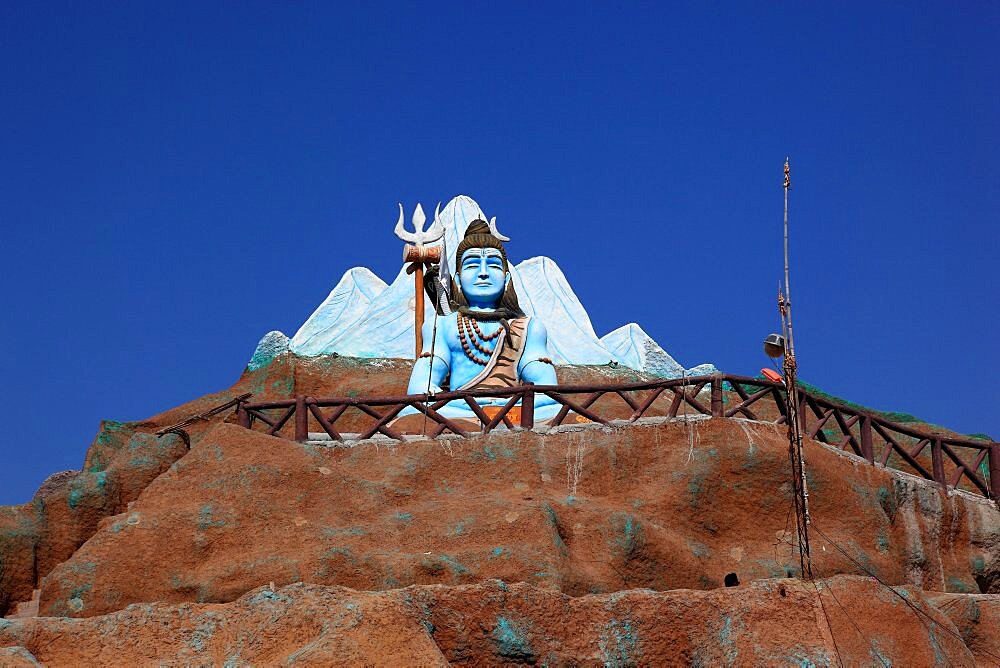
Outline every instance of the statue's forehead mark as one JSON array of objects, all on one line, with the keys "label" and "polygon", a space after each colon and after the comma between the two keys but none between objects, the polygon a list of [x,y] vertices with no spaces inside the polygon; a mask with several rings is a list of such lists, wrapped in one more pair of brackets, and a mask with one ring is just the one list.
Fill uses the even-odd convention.
[{"label": "statue's forehead mark", "polygon": [[465,251],[461,259],[462,262],[471,257],[497,257],[502,259],[503,256],[500,250],[492,247],[487,247],[485,248],[471,248]]}]

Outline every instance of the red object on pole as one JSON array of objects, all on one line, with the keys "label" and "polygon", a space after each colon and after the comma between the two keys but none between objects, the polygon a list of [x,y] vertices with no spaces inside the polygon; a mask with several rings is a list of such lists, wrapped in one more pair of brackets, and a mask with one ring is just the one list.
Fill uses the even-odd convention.
[{"label": "red object on pole", "polygon": [[771,369],[767,368],[762,368],[761,372],[768,380],[779,383],[783,383],[783,379],[781,375],[775,371]]}]

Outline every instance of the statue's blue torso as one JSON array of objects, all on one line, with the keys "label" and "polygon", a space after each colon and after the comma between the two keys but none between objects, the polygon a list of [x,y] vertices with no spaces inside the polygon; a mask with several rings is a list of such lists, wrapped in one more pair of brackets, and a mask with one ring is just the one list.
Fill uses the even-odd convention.
[{"label": "statue's blue torso", "polygon": [[[414,394],[427,392],[429,379],[431,383],[431,392],[439,392],[445,376],[450,373],[449,384],[450,389],[462,388],[483,371],[484,366],[470,359],[462,347],[459,335],[457,313],[437,317],[437,333],[435,337],[433,319],[425,323],[423,333],[424,353],[432,353],[432,357],[423,357],[417,360],[408,387],[408,392]],[[517,369],[520,382],[555,385],[556,380],[553,366],[539,360],[547,357],[547,332],[539,320],[531,318],[528,322],[523,351]],[[485,337],[493,336],[502,326],[499,322],[480,321],[477,326]],[[486,350],[492,350],[499,339],[488,341],[475,337]],[[473,355],[480,359],[486,359],[488,355],[470,345]]]},{"label": "statue's blue torso", "polygon": [[[504,325],[487,319],[470,321],[463,334],[459,329],[459,313],[427,319],[422,329],[423,349],[414,366],[408,386],[409,394],[439,393],[447,376],[451,390],[462,389],[474,381],[477,386],[484,380],[478,377],[487,367],[490,355],[503,336],[490,339]],[[456,268],[455,280],[469,307],[469,315],[475,318],[475,312],[492,313],[498,306],[511,279],[502,250],[493,241],[469,248],[462,253]],[[556,381],[555,369],[548,360],[546,329],[539,320],[530,318],[524,333],[516,370],[511,369],[513,358],[506,363],[504,384],[510,384],[509,376],[516,374],[516,384],[554,385]],[[440,410],[445,415],[474,415],[463,400],[455,400]],[[535,407],[555,403],[545,395],[536,395]],[[505,403],[506,399],[478,398],[478,403]]]}]

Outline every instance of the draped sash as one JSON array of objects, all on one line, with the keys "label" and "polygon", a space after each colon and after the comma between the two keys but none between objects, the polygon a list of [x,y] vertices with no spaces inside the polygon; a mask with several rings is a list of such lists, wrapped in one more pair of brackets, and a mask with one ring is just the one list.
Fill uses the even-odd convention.
[{"label": "draped sash", "polygon": [[518,374],[518,366],[524,351],[528,324],[531,318],[527,316],[509,320],[510,338],[502,327],[497,342],[489,361],[482,371],[461,387],[452,389],[459,390],[482,389],[496,388],[501,389],[519,385]]}]

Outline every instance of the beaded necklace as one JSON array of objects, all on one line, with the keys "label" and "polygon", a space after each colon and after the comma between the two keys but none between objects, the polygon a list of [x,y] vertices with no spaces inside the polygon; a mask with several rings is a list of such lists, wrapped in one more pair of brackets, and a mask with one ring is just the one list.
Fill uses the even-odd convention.
[{"label": "beaded necklace", "polygon": [[[484,346],[479,340],[480,338],[485,343],[496,339],[500,335],[501,327],[488,336],[483,334],[474,318],[469,318],[459,312],[457,321],[459,337],[464,353],[469,360],[481,366],[486,366],[495,349],[495,344],[493,349]],[[486,359],[481,358],[473,352],[472,347],[486,355]]]}]

